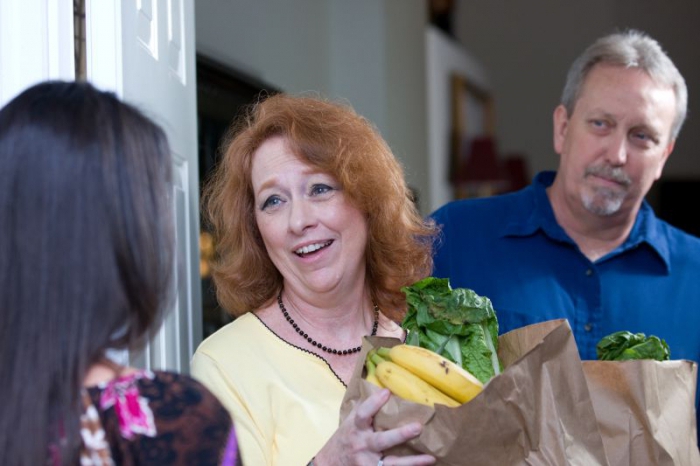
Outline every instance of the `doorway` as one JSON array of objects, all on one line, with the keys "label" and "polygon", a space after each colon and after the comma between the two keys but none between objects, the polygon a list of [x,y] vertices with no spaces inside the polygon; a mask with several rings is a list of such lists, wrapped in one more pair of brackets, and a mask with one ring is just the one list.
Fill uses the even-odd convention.
[{"label": "doorway", "polygon": [[[200,197],[202,190],[221,158],[221,145],[228,129],[237,116],[249,105],[268,94],[280,92],[279,90],[198,53],[196,60],[197,90],[198,145]],[[200,264],[203,328],[203,337],[205,338],[233,319],[231,315],[220,307],[216,298],[216,290],[210,274],[210,262],[214,255],[215,247],[204,217],[200,214]]]}]

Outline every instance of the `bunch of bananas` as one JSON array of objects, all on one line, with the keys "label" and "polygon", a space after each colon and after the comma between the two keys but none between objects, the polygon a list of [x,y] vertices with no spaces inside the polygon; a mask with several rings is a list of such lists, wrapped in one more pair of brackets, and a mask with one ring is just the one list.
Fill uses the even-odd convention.
[{"label": "bunch of bananas", "polygon": [[483,384],[471,374],[458,365],[434,352],[425,348],[404,344],[400,344],[390,348],[381,347],[370,350],[365,361],[366,371],[366,380],[378,386],[387,388],[395,395],[407,400],[430,406],[442,404],[452,408],[472,400],[483,388]]}]

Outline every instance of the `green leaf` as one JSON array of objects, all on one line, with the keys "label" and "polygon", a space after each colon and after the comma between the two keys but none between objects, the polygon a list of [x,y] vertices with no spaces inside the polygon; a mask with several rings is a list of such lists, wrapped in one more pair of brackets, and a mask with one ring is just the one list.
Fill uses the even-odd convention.
[{"label": "green leaf", "polygon": [[658,337],[653,335],[647,336],[642,333],[632,333],[628,331],[619,331],[602,338],[596,346],[598,360],[602,360],[619,361],[628,360],[651,359],[661,361],[670,360],[670,350],[666,342]]},{"label": "green leaf", "polygon": [[502,370],[497,356],[498,340],[498,324],[495,312],[490,300],[466,288],[451,289],[448,279],[429,277],[402,289],[407,298],[408,310],[401,324],[408,333],[407,342],[429,349],[460,365],[484,383]]}]

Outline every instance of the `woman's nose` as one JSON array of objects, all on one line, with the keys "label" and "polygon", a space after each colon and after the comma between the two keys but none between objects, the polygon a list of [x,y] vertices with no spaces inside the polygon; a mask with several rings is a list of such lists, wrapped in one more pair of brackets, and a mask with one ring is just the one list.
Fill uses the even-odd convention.
[{"label": "woman's nose", "polygon": [[316,218],[313,207],[311,206],[309,202],[304,199],[298,199],[293,201],[290,209],[289,222],[289,227],[292,232],[296,234],[302,234],[306,229],[315,225],[316,223]]}]

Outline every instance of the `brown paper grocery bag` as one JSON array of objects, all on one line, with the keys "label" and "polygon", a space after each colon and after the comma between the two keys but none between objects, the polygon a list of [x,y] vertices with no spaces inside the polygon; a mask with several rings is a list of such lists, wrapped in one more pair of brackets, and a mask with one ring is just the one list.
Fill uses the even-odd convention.
[{"label": "brown paper grocery bag", "polygon": [[646,360],[628,361],[583,361],[583,367],[609,461],[612,466],[642,465],[657,466],[675,465],[700,466],[700,453],[698,449],[695,398],[697,387],[697,363],[685,360],[660,361]]},{"label": "brown paper grocery bag", "polygon": [[[556,320],[517,329],[499,337],[499,356],[505,367],[504,372],[491,380],[476,398],[456,409],[438,405],[434,408],[413,403],[393,396],[374,418],[375,429],[383,431],[416,419],[425,426],[418,438],[384,453],[401,455],[425,452],[435,455],[440,466],[570,465],[591,466],[608,464],[578,352],[567,320]],[[345,418],[354,406],[378,388],[362,379],[364,355],[375,346],[395,346],[400,340],[374,337],[367,337],[361,355],[341,407],[341,418]]]}]

